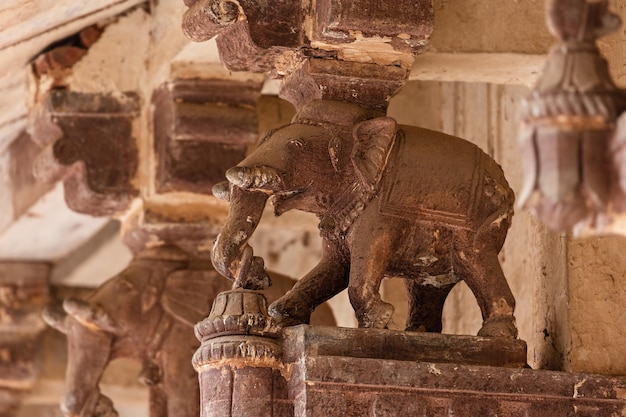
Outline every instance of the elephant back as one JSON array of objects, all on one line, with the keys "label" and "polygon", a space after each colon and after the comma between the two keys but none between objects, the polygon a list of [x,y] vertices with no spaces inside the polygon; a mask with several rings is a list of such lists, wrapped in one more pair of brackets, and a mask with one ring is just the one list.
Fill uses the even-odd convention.
[{"label": "elephant back", "polygon": [[380,197],[380,210],[381,214],[419,221],[441,223],[455,228],[474,229],[478,227],[495,212],[511,210],[513,194],[509,187],[499,166],[477,146],[460,138],[425,129],[404,126],[398,133],[381,182]]}]

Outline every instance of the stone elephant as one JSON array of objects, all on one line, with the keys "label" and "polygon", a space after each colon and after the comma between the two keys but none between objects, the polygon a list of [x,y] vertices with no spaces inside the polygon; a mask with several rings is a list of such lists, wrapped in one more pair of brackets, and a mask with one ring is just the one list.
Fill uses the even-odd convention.
[{"label": "stone elephant", "polygon": [[[227,181],[214,186],[214,195],[230,201],[229,216],[213,247],[212,260],[217,271],[234,280],[242,268],[255,274],[259,282],[264,280],[263,259],[242,255],[251,250],[247,242],[257,225],[267,200],[271,195],[276,216],[294,208],[317,214],[323,242],[323,257],[319,264],[297,283],[291,291],[270,306],[270,314],[283,326],[307,323],[314,307],[346,288],[360,327],[385,328],[392,317],[393,306],[381,300],[379,289],[383,277],[406,277],[409,305],[408,330],[442,331],[441,315],[445,298],[456,283],[463,279],[477,298],[484,320],[479,336],[517,337],[513,313],[515,302],[498,260],[513,214],[514,195],[497,163],[476,146],[462,139],[426,129],[397,125],[395,120],[349,103],[326,101],[313,101],[302,107],[291,123],[268,133],[246,159],[226,172]],[[252,259],[243,266],[242,259]]]},{"label": "stone elephant", "polygon": [[[145,250],[135,257],[126,269],[103,284],[87,299],[69,298],[63,301],[62,309],[49,307],[43,315],[49,325],[65,333],[68,340],[68,358],[65,394],[60,407],[67,417],[110,417],[118,415],[111,400],[100,392],[99,381],[108,363],[118,357],[129,357],[139,360],[142,364],[140,380],[149,386],[150,417],[197,417],[200,413],[198,378],[191,364],[191,358],[200,344],[194,335],[193,325],[209,314],[213,300],[219,292],[230,289],[230,284],[213,269],[208,261],[190,260],[188,255],[173,247]],[[268,300],[275,300],[292,286],[294,281],[284,276],[275,275],[273,281],[279,287],[265,292]],[[325,307],[316,318],[321,325],[334,325],[335,321],[329,308]]]}]

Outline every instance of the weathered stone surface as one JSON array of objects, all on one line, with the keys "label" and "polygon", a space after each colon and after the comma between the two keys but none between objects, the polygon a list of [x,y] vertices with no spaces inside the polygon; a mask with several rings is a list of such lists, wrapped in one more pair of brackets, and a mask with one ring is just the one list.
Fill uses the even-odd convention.
[{"label": "weathered stone surface", "polygon": [[[250,417],[261,415],[274,415],[273,398],[286,398],[286,383],[273,384],[275,379],[281,379],[281,357],[282,349],[277,339],[276,328],[272,325],[267,312],[267,300],[261,292],[249,290],[235,284],[232,290],[217,294],[209,316],[195,326],[195,334],[202,343],[193,357],[192,363],[199,374],[201,390],[201,416]],[[229,389],[217,390],[210,387],[226,385]],[[279,411],[278,417],[287,417]]]},{"label": "weathered stone surface", "polygon": [[623,350],[616,347],[626,345],[626,257],[624,253],[625,238],[620,236],[568,239],[566,258],[568,272],[569,316],[568,325],[571,330],[571,347],[565,352],[566,358],[566,369],[573,372],[582,372],[618,375],[626,375],[626,357]]},{"label": "weathered stone surface", "polygon": [[516,368],[526,367],[526,343],[520,340],[444,335],[434,333],[410,332],[374,329],[355,329],[320,327],[311,327],[302,325],[285,329],[283,333],[283,344],[286,351],[284,359],[288,363],[295,362],[301,357],[334,356],[348,358],[367,358],[388,360],[496,366]]},{"label": "weathered stone surface", "polygon": [[[441,363],[437,359],[425,361],[391,359],[393,348],[403,344],[412,349],[415,345],[407,340],[387,346],[382,356],[361,356],[362,344],[343,341],[341,350],[326,350],[327,343],[335,343],[313,337],[326,329],[300,327],[288,329],[284,332],[287,343],[285,356],[293,365],[293,373],[289,383],[289,397],[295,401],[295,416],[394,416],[398,415],[459,416],[467,417],[504,415],[509,416],[561,416],[620,415],[626,408],[626,379],[601,376],[464,364],[462,359],[457,363]],[[335,329],[336,335],[344,332],[345,336],[362,330]],[[294,343],[292,337],[298,334],[303,336]],[[382,335],[384,331],[374,331]]]},{"label": "weathered stone surface", "polygon": [[10,157],[10,174],[13,193],[12,200],[14,217],[18,217],[23,213],[43,195],[52,188],[50,184],[47,184],[37,181],[33,174],[33,167],[35,159],[41,150],[41,148],[31,140],[30,136],[26,134],[22,134],[12,144],[8,150]]},{"label": "weathered stone surface", "polygon": [[49,262],[59,260],[81,246],[107,223],[107,218],[96,218],[74,212],[67,207],[64,197],[63,183],[57,183],[52,190],[43,196],[17,219],[12,222],[1,235],[0,242],[0,259],[12,261],[36,261]]},{"label": "weathered stone surface", "polygon": [[421,51],[425,46],[433,30],[433,0],[381,2],[368,0],[345,2],[333,0],[317,1],[312,9],[313,16],[307,18],[313,22],[306,22],[307,34],[313,48],[337,51],[339,59],[367,63],[404,66],[411,61],[410,55]]},{"label": "weathered stone surface", "polygon": [[0,11],[0,26],[4,28],[0,44],[0,73],[4,73],[9,68],[24,68],[30,59],[53,42],[71,35],[92,24],[118,14],[144,1],[142,0],[105,0],[99,3],[88,3],[77,5],[73,4],[71,0],[58,1],[48,0],[29,0],[25,2],[21,1],[9,0]]},{"label": "weathered stone surface", "polygon": [[408,74],[406,69],[390,66],[384,66],[368,63],[358,63],[346,61],[310,58],[303,66],[286,77],[281,87],[280,97],[290,102],[298,109],[312,100],[333,100],[352,103],[384,113],[391,97],[398,93],[404,84]]},{"label": "weathered stone surface", "polygon": [[[439,52],[514,52],[532,54],[543,54],[553,41],[545,25],[544,0],[527,0],[523,2],[510,2],[506,0],[498,0],[487,2],[476,0],[462,1],[434,0],[435,28],[433,32],[430,47]],[[468,36],[458,36],[462,33]]]},{"label": "weathered stone surface", "polygon": [[242,1],[238,8],[232,2],[225,8],[210,0],[189,2],[189,9],[183,17],[183,30],[190,39],[201,42],[218,35],[217,42],[221,58],[231,70],[245,70],[257,72],[273,70],[281,76],[292,71],[308,56],[333,57],[348,61],[379,64],[384,66],[397,65],[406,68],[410,67],[413,53],[421,51],[432,31],[433,23],[432,0],[422,0],[418,2],[402,1],[381,4],[367,0],[356,0],[347,4],[330,0],[302,4],[282,1],[272,3],[271,9],[263,2]]}]

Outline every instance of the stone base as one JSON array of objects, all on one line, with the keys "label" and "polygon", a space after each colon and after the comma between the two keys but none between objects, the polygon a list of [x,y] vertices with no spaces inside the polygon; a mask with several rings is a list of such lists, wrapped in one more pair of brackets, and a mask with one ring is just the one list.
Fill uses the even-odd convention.
[{"label": "stone base", "polygon": [[284,330],[283,341],[285,362],[293,364],[288,382],[288,398],[294,402],[294,416],[354,417],[373,416],[519,416],[626,416],[626,377],[614,378],[594,375],[572,374],[562,372],[536,371],[525,368],[526,346],[523,341],[393,331],[298,326]]},{"label": "stone base", "polygon": [[462,365],[483,365],[514,368],[526,368],[527,352],[526,343],[521,340],[486,338],[471,336],[443,335],[435,333],[427,333],[372,329],[359,329],[332,327],[314,327],[302,325],[288,328],[283,331],[283,343],[286,362],[295,362],[303,356],[310,357],[333,356],[348,358],[377,359],[400,361],[414,361],[440,363],[450,363]]}]

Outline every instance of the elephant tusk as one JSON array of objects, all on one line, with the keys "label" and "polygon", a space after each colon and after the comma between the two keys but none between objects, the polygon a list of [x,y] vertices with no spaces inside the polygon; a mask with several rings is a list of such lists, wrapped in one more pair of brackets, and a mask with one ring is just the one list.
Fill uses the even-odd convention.
[{"label": "elephant tusk", "polygon": [[102,331],[115,332],[118,328],[114,320],[98,305],[92,305],[85,301],[74,297],[71,297],[64,300],[63,307],[66,313],[70,315],[86,327],[95,331]]},{"label": "elephant tusk", "polygon": [[236,166],[227,170],[225,174],[230,183],[243,189],[267,189],[274,190],[278,189],[282,182],[281,178],[277,171],[273,168],[266,166],[244,167]]},{"label": "elephant tusk", "polygon": [[230,201],[230,185],[228,181],[224,181],[214,185],[212,188],[212,194],[216,197],[227,202]]},{"label": "elephant tusk", "polygon": [[42,317],[44,321],[51,327],[63,333],[67,333],[67,329],[66,320],[67,315],[59,305],[49,305],[45,307],[42,313]]},{"label": "elephant tusk", "polygon": [[246,245],[243,250],[240,262],[239,271],[238,275],[233,286],[233,289],[238,288],[245,288],[245,281],[250,271],[253,255],[253,251],[251,246]]}]

